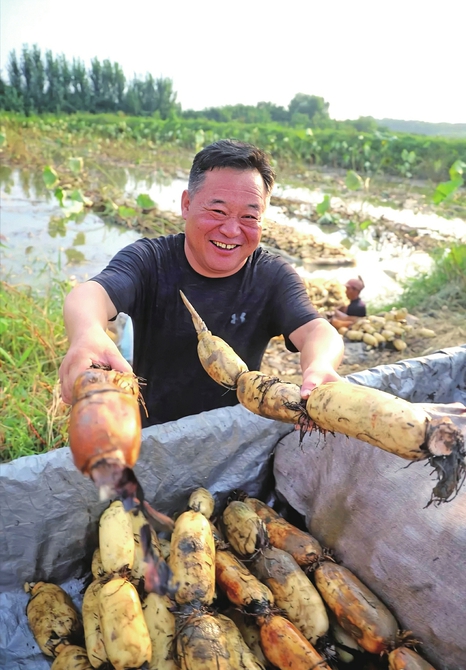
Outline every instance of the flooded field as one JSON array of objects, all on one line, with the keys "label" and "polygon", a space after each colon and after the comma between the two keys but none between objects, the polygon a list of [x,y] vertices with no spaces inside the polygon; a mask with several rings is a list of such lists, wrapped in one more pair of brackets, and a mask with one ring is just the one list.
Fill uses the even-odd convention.
[{"label": "flooded field", "polygon": [[[12,283],[24,283],[40,286],[52,276],[60,278],[75,278],[81,282],[99,272],[119,249],[141,237],[139,232],[106,222],[96,214],[88,213],[66,219],[57,201],[44,185],[41,176],[18,170],[13,170],[1,175],[2,225],[1,235],[3,278]],[[268,219],[331,246],[340,247],[343,243],[345,252],[352,262],[332,265],[310,264],[278,250],[293,263],[299,273],[306,276],[345,281],[358,273],[366,281],[365,300],[377,302],[393,298],[400,293],[400,280],[430,266],[432,260],[426,252],[401,243],[395,238],[375,236],[370,228],[361,236],[349,239],[345,227],[321,225],[309,221],[309,213],[323,198],[322,191],[303,188],[296,189],[277,184],[273,195],[281,200],[293,202],[295,214],[291,216],[283,206],[271,205],[267,213]],[[127,197],[134,198],[140,193],[147,193],[161,210],[179,215],[181,193],[187,185],[187,178],[168,179],[164,176],[144,178],[135,171],[120,169],[109,174],[109,178],[116,181]],[[386,217],[417,229],[424,235],[437,236],[454,235],[456,239],[466,239],[466,221],[459,219],[444,219],[436,215],[374,206],[356,200],[345,204],[346,210],[368,208],[373,219]],[[332,198],[332,207],[339,207],[338,199]]]}]

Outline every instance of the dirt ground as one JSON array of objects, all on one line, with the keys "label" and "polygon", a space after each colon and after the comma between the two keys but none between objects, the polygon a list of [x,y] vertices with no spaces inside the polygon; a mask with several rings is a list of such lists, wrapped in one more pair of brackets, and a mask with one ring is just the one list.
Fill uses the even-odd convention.
[{"label": "dirt ground", "polygon": [[[393,364],[401,360],[425,356],[446,348],[462,345],[466,345],[466,312],[451,313],[448,309],[441,309],[437,315],[417,315],[422,321],[423,326],[436,332],[435,337],[427,339],[423,338],[415,338],[409,340],[407,349],[402,352],[391,349],[372,349],[363,343],[349,343],[345,340],[345,357],[338,371],[342,376],[381,365]],[[299,362],[299,354],[291,353],[286,349],[282,338],[275,338],[269,345],[264,356],[261,371],[277,376],[286,381],[290,381],[301,384],[301,374]],[[362,361],[358,363],[350,362],[355,356],[349,356],[349,346],[353,355],[356,348],[360,348]]]}]

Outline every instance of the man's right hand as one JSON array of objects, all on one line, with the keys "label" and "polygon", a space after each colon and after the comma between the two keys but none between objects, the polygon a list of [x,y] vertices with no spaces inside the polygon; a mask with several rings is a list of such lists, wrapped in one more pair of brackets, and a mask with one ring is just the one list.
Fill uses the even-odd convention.
[{"label": "man's right hand", "polygon": [[107,366],[113,369],[123,372],[132,372],[132,367],[122,355],[113,341],[99,325],[91,330],[88,329],[84,336],[74,339],[60,366],[59,372],[62,398],[65,403],[71,404],[74,383],[79,375],[93,365]]}]

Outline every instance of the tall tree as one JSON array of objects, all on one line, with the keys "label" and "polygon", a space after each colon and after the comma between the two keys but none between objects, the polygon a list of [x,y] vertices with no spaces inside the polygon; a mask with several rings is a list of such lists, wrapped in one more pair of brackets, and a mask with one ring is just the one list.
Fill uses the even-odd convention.
[{"label": "tall tree", "polygon": [[142,114],[142,89],[143,83],[139,80],[135,78],[129,83],[123,101],[123,106],[122,108],[125,113],[138,116]]},{"label": "tall tree", "polygon": [[100,111],[109,112],[115,110],[114,97],[114,73],[112,64],[107,58],[102,62],[101,75],[101,80],[102,86],[101,91],[101,95],[98,107]]},{"label": "tall tree", "polygon": [[91,67],[89,71],[89,75],[91,84],[91,103],[92,111],[99,111],[99,107],[101,103],[102,97],[102,67],[99,60],[96,58],[91,59]]},{"label": "tall tree", "polygon": [[51,51],[47,50],[45,54],[45,68],[46,90],[46,97],[47,101],[46,106],[47,110],[53,112],[60,112],[60,96],[59,92],[60,84],[60,73],[59,66]]},{"label": "tall tree", "polygon": [[289,109],[290,119],[293,124],[293,118],[300,121],[306,116],[310,123],[325,124],[325,122],[329,117],[329,104],[322,97],[300,93],[297,93],[289,104]]},{"label": "tall tree", "polygon": [[20,112],[24,111],[23,89],[23,85],[20,66],[15,50],[10,52],[7,64],[7,70],[9,86],[5,91],[5,96],[4,103],[7,110]]},{"label": "tall tree", "polygon": [[173,90],[173,81],[169,78],[160,77],[155,81],[156,91],[156,109],[159,113],[162,119],[166,119],[173,115],[177,109],[176,100],[176,94]]},{"label": "tall tree", "polygon": [[16,51],[12,50],[9,55],[7,67],[8,76],[10,85],[18,91],[18,93],[22,93],[23,86],[22,85],[21,71],[19,63],[16,55]]},{"label": "tall tree", "polygon": [[41,112],[45,111],[45,100],[44,96],[45,78],[44,64],[43,63],[40,49],[37,45],[33,45],[31,53],[32,69],[32,84],[31,91],[34,107],[37,111]]},{"label": "tall tree", "polygon": [[84,63],[78,59],[73,59],[71,67],[71,81],[73,92],[73,106],[77,109],[83,111],[89,111],[90,107],[90,97],[91,97],[89,81]]},{"label": "tall tree", "polygon": [[122,110],[123,108],[124,98],[126,86],[126,79],[122,69],[120,65],[116,61],[113,65],[114,71],[114,92],[117,109]]},{"label": "tall tree", "polygon": [[60,76],[60,88],[61,106],[61,110],[67,113],[74,112],[76,110],[73,104],[73,97],[71,87],[72,79],[70,66],[64,55],[62,54],[58,57],[58,61]]},{"label": "tall tree", "polygon": [[156,83],[153,76],[149,73],[147,73],[141,89],[142,98],[141,99],[141,110],[143,114],[148,115],[152,115],[156,111],[158,104],[157,92],[156,87]]},{"label": "tall tree", "polygon": [[27,46],[25,44],[22,49],[20,64],[20,69],[24,86],[23,90],[24,104],[24,110],[27,116],[30,114],[34,107],[32,94],[33,78],[33,63],[31,55]]},{"label": "tall tree", "polygon": [[283,107],[270,102],[259,102],[257,107],[264,110],[268,113],[270,120],[277,123],[284,124],[288,123],[290,119],[290,114],[288,110]]}]

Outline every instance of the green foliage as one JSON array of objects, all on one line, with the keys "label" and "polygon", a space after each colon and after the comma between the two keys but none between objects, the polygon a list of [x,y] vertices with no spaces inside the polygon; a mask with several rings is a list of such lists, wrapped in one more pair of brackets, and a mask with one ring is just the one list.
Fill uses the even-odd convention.
[{"label": "green foliage", "polygon": [[353,170],[349,170],[346,175],[345,182],[346,187],[350,190],[354,191],[362,189],[364,184],[362,178]]},{"label": "green foliage", "polygon": [[325,195],[322,201],[316,205],[316,211],[319,216],[323,216],[325,213],[329,211],[331,204],[329,195]]},{"label": "green foliage", "polygon": [[151,209],[155,207],[156,206],[154,201],[152,200],[148,194],[139,194],[136,200],[138,206],[142,209]]},{"label": "green foliage", "polygon": [[466,310],[466,244],[459,243],[437,249],[431,254],[433,261],[433,269],[427,272],[422,272],[413,277],[403,281],[403,292],[395,306],[405,306],[410,311],[438,310],[445,305],[452,310]]},{"label": "green foliage", "polygon": [[450,177],[449,181],[438,184],[433,196],[433,200],[434,204],[439,204],[445,201],[452,199],[458,190],[464,183],[463,176],[462,178],[463,172],[466,168],[466,163],[458,159],[450,168],[449,173]]},{"label": "green foliage", "polygon": [[122,219],[126,220],[131,219],[137,215],[137,211],[134,208],[122,205],[118,207],[118,214]]},{"label": "green foliage", "polygon": [[408,151],[407,149],[403,149],[401,153],[401,163],[399,169],[402,175],[408,178],[412,178],[412,171],[416,162],[416,155],[415,151]]},{"label": "green foliage", "polygon": [[8,83],[0,88],[0,108],[10,111],[23,113],[29,116],[35,113],[72,113],[83,111],[94,113],[123,111],[130,114],[147,115],[158,114],[162,119],[166,119],[179,111],[172,81],[162,77],[155,79],[148,73],[144,81],[135,78],[128,84],[121,66],[117,63],[112,63],[107,59],[102,62],[93,57],[88,71],[80,59],[73,59],[70,64],[63,55],[55,56],[48,50],[43,58],[40,49],[35,45],[31,48],[25,45],[22,49],[19,59],[14,50],[10,53],[7,67]]},{"label": "green foliage", "polygon": [[[351,170],[363,177],[384,174],[399,176],[404,163],[408,163],[410,175],[417,178],[448,179],[450,166],[458,161],[466,163],[466,140],[392,135],[378,131],[371,133],[360,132],[344,123],[337,128],[296,128],[275,123],[240,123],[236,121],[221,122],[198,118],[180,118],[174,115],[164,120],[153,116],[127,116],[111,114],[89,114],[81,113],[67,116],[45,115],[27,117],[15,114],[4,114],[4,131],[14,130],[19,136],[27,129],[39,135],[47,135],[49,152],[64,151],[82,143],[88,152],[90,144],[100,152],[107,142],[112,144],[113,150],[120,145],[131,142],[149,149],[169,144],[173,152],[177,146],[193,152],[219,138],[232,137],[257,144],[282,164],[302,164],[304,168],[318,166]],[[9,134],[8,146],[12,142]]]},{"label": "green foliage", "polygon": [[82,172],[83,168],[83,158],[81,157],[73,157],[68,159],[68,164],[72,172],[76,175],[80,174]]},{"label": "green foliage", "polygon": [[329,104],[321,97],[299,93],[294,96],[289,105],[289,109],[290,121],[292,125],[302,125],[305,127],[309,125],[314,125],[323,126],[329,118]]},{"label": "green foliage", "polygon": [[5,282],[0,283],[0,299],[2,306],[0,317],[0,335],[1,339],[0,358],[0,383],[2,391],[0,409],[0,461],[7,461],[21,456],[44,452],[67,444],[67,419],[68,411],[60,400],[58,381],[58,368],[67,347],[62,316],[63,297],[70,287],[64,283],[54,282],[46,294],[39,294],[28,287],[24,288],[13,287]]},{"label": "green foliage", "polygon": [[58,183],[58,175],[54,168],[50,166],[45,166],[43,170],[43,179],[45,184],[47,188],[51,189],[55,188]]},{"label": "green foliage", "polygon": [[466,165],[463,161],[457,160],[450,168],[449,173],[451,181],[462,177],[463,174],[466,169]]}]

